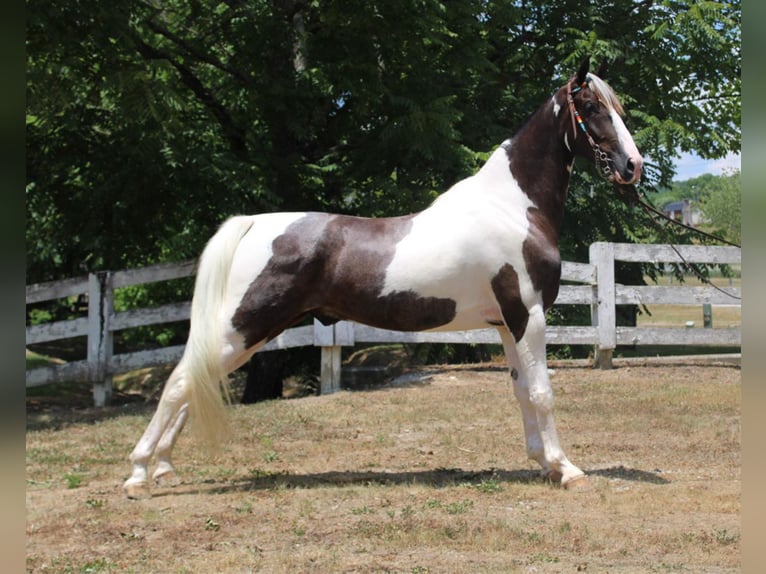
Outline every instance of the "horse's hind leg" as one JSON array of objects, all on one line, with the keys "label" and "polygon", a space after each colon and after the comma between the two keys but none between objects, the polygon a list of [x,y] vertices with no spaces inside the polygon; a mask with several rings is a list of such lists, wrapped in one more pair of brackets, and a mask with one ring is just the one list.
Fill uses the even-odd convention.
[{"label": "horse's hind leg", "polygon": [[[185,376],[186,367],[183,357],[168,379],[157,409],[145,431],[130,456],[133,472],[123,485],[128,498],[146,498],[150,496],[148,480],[148,466],[152,457],[156,455],[158,464],[152,478],[157,482],[171,477],[175,472],[171,457],[174,446],[189,416],[189,409],[187,393],[187,380]],[[243,349],[234,341],[229,341],[222,349],[220,358],[224,373],[228,374],[246,362],[263,342],[249,349]]]},{"label": "horse's hind leg", "polygon": [[[146,498],[150,496],[148,484],[148,465],[155,450],[162,438],[179,419],[186,417],[178,413],[184,406],[186,402],[186,393],[185,382],[183,378],[183,361],[181,361],[171,374],[167,382],[156,411],[141,438],[130,455],[130,460],[132,464],[132,473],[123,486],[128,498]],[[170,445],[171,450],[174,438]]]},{"label": "horse's hind leg", "polygon": [[185,424],[188,417],[188,404],[184,404],[179,410],[175,418],[162,435],[156,447],[155,452],[157,462],[157,466],[152,476],[153,480],[157,483],[171,479],[175,476],[175,469],[171,461],[172,452],[179,435]]},{"label": "horse's hind leg", "polygon": [[[184,402],[173,419],[166,428],[160,437],[154,451],[157,461],[157,466],[152,476],[153,480],[157,483],[173,478],[175,474],[175,469],[171,459],[176,442],[189,416],[189,404]],[[232,372],[246,362],[255,351],[257,347],[239,352],[234,344],[225,346],[222,361],[224,365],[224,370],[228,373]]]}]

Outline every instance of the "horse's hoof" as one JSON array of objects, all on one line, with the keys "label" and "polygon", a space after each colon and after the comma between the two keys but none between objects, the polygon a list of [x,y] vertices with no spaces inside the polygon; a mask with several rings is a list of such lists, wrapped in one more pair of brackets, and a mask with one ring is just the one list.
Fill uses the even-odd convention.
[{"label": "horse's hoof", "polygon": [[156,485],[162,484],[169,485],[177,484],[179,480],[175,470],[169,469],[170,470],[156,471],[152,477]]},{"label": "horse's hoof", "polygon": [[560,484],[562,480],[563,475],[559,471],[555,470],[550,470],[543,473],[543,480],[550,483],[555,484]]},{"label": "horse's hoof", "polygon": [[151,493],[148,485],[146,482],[134,483],[127,482],[122,486],[128,499],[138,500],[151,498]]},{"label": "horse's hoof", "polygon": [[178,483],[177,475],[174,467],[170,461],[164,460],[160,460],[152,476],[153,481],[157,484],[164,484],[173,485]]},{"label": "horse's hoof", "polygon": [[564,482],[562,480],[562,485],[565,489],[575,491],[581,491],[588,490],[591,486],[587,475],[583,474],[572,477]]}]

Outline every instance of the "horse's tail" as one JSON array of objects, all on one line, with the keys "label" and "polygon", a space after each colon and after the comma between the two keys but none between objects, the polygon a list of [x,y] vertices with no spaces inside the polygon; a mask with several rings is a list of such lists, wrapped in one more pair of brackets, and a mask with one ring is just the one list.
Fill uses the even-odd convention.
[{"label": "horse's tail", "polygon": [[185,387],[194,434],[208,444],[215,445],[226,437],[229,429],[224,400],[230,402],[227,373],[223,364],[224,338],[222,310],[235,251],[241,240],[253,224],[252,216],[237,216],[227,220],[207,243],[199,262],[191,308],[190,332],[182,359]]}]

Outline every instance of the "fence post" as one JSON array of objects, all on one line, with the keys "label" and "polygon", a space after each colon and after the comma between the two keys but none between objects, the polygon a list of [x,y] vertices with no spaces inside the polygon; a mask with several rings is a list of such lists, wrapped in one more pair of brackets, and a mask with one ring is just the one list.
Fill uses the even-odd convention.
[{"label": "fence post", "polygon": [[597,343],[594,349],[594,368],[611,369],[613,352],[616,347],[616,313],[614,263],[614,247],[613,243],[597,242],[592,244],[589,249],[589,255],[590,263],[596,267],[596,302],[591,309],[592,325],[597,327]]},{"label": "fence post", "polygon": [[87,359],[90,377],[93,384],[93,394],[95,406],[102,407],[110,403],[112,395],[112,377],[108,369],[113,350],[113,336],[109,326],[113,310],[112,272],[107,272],[89,273],[89,286],[87,352]]},{"label": "fence post", "polygon": [[713,320],[712,305],[709,303],[703,303],[702,307],[703,311],[703,328],[713,328]]},{"label": "fence post", "polygon": [[354,345],[353,323],[343,321],[327,326],[314,319],[314,346],[321,346],[320,385],[320,395],[331,394],[340,390],[341,386],[341,363],[342,345]]}]

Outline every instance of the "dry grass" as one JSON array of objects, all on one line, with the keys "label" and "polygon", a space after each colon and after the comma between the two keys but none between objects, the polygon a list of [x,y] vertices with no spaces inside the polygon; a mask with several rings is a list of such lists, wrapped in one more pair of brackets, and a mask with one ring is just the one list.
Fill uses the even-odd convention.
[{"label": "dry grass", "polygon": [[[646,305],[650,314],[643,313],[638,316],[637,324],[641,327],[685,327],[689,321],[693,322],[695,328],[702,328],[704,324],[703,308],[701,304],[695,305]],[[732,328],[741,326],[741,306],[712,306],[712,328]]]},{"label": "dry grass", "polygon": [[[646,305],[650,314],[643,313],[638,316],[638,326],[645,327],[683,327],[691,320],[696,328],[702,328],[704,321],[702,304],[694,304],[692,305]],[[731,328],[741,326],[741,310],[740,301],[732,299],[730,305],[713,305],[712,310],[712,322],[713,328]],[[726,289],[733,287],[741,288],[741,277],[736,277],[731,279],[720,277],[711,277],[711,283],[721,288]],[[703,283],[695,276],[685,277],[684,286],[699,286]],[[658,278],[657,285],[667,286],[671,284],[670,276],[663,276]],[[647,280],[647,284],[653,284],[651,280]],[[679,283],[675,280],[674,285]]]},{"label": "dry grass", "polygon": [[39,413],[29,417],[27,437],[27,570],[40,572],[740,572],[740,374],[738,368],[722,366],[665,366],[628,366],[609,371],[559,367],[553,377],[560,436],[570,458],[591,474],[589,489],[573,493],[542,482],[524,454],[520,415],[503,369],[433,371],[425,382],[232,408],[236,436],[219,456],[206,455],[184,434],[176,449],[181,482],[155,488],[152,500],[127,501],[120,485],[129,472],[127,456],[148,420],[150,408],[139,406],[114,407],[102,415],[94,411]]}]

